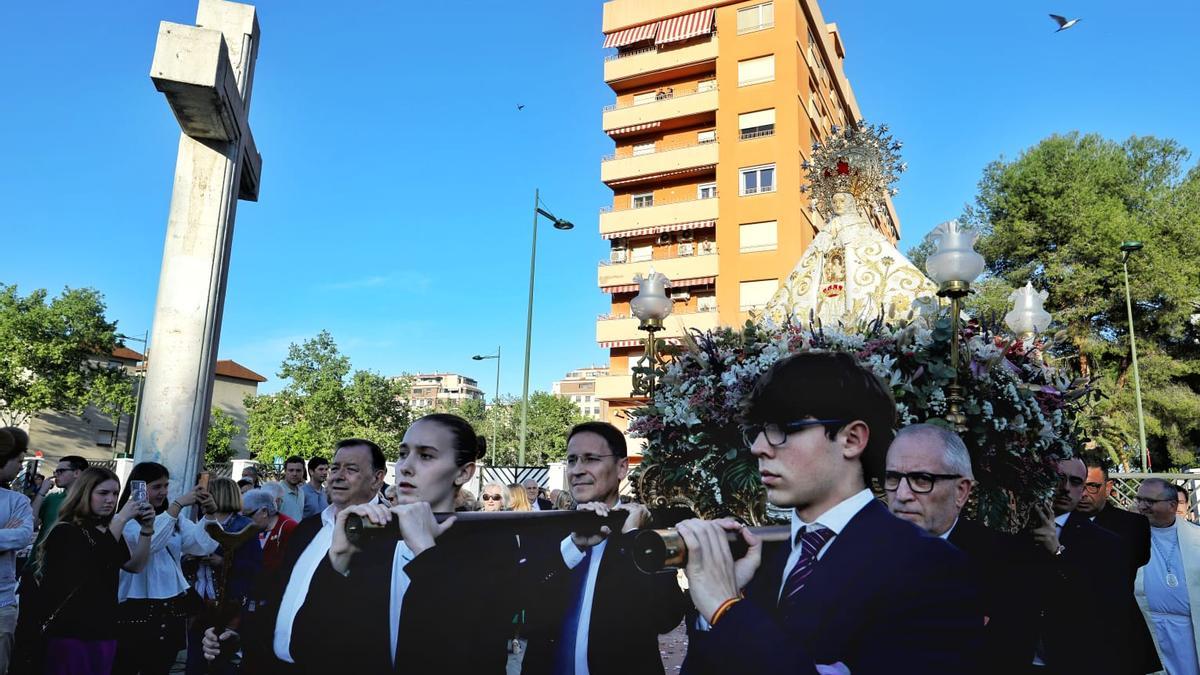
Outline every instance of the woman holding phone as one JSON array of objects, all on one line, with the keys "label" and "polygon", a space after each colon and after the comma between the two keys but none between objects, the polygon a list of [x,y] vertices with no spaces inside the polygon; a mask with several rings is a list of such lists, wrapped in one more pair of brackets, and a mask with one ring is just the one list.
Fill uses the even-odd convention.
[{"label": "woman holding phone", "polygon": [[[137,573],[144,567],[149,557],[155,510],[146,502],[129,501],[118,510],[119,479],[111,470],[91,466],[73,482],[60,508],[59,520],[41,544],[39,578],[44,612],[43,629],[47,639],[46,673],[54,675],[107,675],[111,673],[117,648],[118,576],[121,569]],[[133,540],[126,539],[126,523],[137,522]]]},{"label": "woman holding phone", "polygon": [[[186,622],[189,613],[196,611],[196,603],[188,600],[189,585],[181,569],[181,555],[205,556],[215,552],[217,544],[200,525],[180,516],[185,507],[198,504],[208,513],[216,509],[211,496],[200,485],[168,503],[169,472],[165,466],[152,462],[141,462],[133,467],[119,502],[121,507],[137,496],[135,492],[144,492],[144,499],[155,511],[147,566],[137,573],[121,571],[119,582],[119,640],[115,672],[121,675],[155,675],[168,673],[178,654],[186,645]],[[125,538],[130,541],[138,536],[135,522],[125,524]]]}]

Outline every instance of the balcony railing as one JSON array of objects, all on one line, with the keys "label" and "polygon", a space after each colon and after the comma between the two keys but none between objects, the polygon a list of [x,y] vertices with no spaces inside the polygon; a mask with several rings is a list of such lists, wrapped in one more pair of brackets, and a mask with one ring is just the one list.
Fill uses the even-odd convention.
[{"label": "balcony railing", "polygon": [[619,155],[615,152],[602,157],[601,162],[607,162],[619,159],[627,159],[652,155],[660,155],[676,151],[689,149],[713,143],[717,140],[715,134],[711,138],[707,138],[691,144],[669,148],[664,150],[645,151],[637,154]]},{"label": "balcony railing", "polygon": [[767,129],[748,130],[740,132],[739,140],[748,140],[758,138],[773,136],[775,132],[774,127]]},{"label": "balcony railing", "polygon": [[649,205],[637,206],[631,205],[627,207],[617,208],[610,206],[606,206],[600,207],[600,214],[631,210],[637,208],[650,208],[656,206],[662,206],[681,203],[700,201],[717,197],[718,196],[715,192],[710,195],[693,199],[681,199],[668,202],[655,202]]},{"label": "balcony railing", "polygon": [[616,103],[608,105],[603,108],[603,112],[610,112],[616,110],[629,108],[644,105],[650,105],[660,101],[687,97],[710,92],[718,91],[715,82],[702,88],[698,87],[695,89],[687,92],[677,93],[672,90],[664,90],[658,94],[654,100],[638,102],[629,101],[624,103]]},{"label": "balcony railing", "polygon": [[[600,259],[599,266],[606,266],[644,262],[654,263],[666,260],[674,260],[684,258],[693,258],[717,254],[717,248],[715,242],[708,241],[704,242],[683,242],[675,245],[681,247],[692,245],[687,249],[681,249],[676,255],[657,258],[635,259],[631,257],[624,259]],[[691,253],[684,253],[683,250],[691,250]]]},{"label": "balcony railing", "polygon": [[710,41],[716,36],[717,32],[715,28],[703,39],[694,39],[681,43],[672,43],[665,48],[657,45],[653,45],[635,49],[623,51],[608,55],[603,60],[607,62],[649,53],[664,53],[704,43]]}]

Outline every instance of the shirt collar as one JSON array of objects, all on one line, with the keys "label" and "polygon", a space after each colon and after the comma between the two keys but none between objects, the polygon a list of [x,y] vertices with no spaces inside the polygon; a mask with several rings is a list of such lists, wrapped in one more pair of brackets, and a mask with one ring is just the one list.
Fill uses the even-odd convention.
[{"label": "shirt collar", "polygon": [[1067,521],[1070,516],[1070,512],[1057,516],[1054,520],[1057,526],[1061,528],[1065,525]]},{"label": "shirt collar", "polygon": [[853,517],[864,507],[872,501],[874,497],[870,490],[865,489],[844,500],[818,517],[811,523],[804,523],[793,508],[791,516],[791,531],[793,548],[801,530],[806,528],[810,525],[824,527],[832,531],[835,536],[839,535]]},{"label": "shirt collar", "polygon": [[[322,525],[330,527],[334,526],[336,519],[336,509],[334,505],[330,503],[321,513]],[[373,499],[367,503],[371,504],[383,504],[379,496],[375,495]]]},{"label": "shirt collar", "polygon": [[960,519],[956,518],[952,526],[938,537],[944,540],[947,540],[957,525]]}]

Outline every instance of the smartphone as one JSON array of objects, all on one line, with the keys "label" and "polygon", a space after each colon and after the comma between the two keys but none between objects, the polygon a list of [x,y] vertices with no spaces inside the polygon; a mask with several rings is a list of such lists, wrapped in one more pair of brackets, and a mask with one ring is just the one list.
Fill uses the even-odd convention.
[{"label": "smartphone", "polygon": [[145,481],[139,480],[133,480],[130,484],[130,497],[133,501],[144,502],[148,501],[147,489],[147,485]]},{"label": "smartphone", "polygon": [[207,490],[210,476],[209,472],[200,472],[197,482],[197,487],[204,488],[202,489]]}]

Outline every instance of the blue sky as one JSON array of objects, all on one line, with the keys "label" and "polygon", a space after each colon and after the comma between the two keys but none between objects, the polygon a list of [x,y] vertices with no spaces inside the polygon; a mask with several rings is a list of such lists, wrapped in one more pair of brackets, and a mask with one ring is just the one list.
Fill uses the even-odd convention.
[{"label": "blue sky", "polygon": [[[264,390],[277,389],[276,371],[288,345],[328,328],[355,366],[390,374],[438,369],[465,372],[491,391],[494,364],[471,362],[470,355],[503,349],[501,391],[520,394],[533,189],[539,186],[551,211],[577,224],[575,231],[540,230],[531,387],[544,390],[567,370],[606,359],[594,340],[594,318],[608,306],[595,284],[596,264],[608,249],[597,233],[598,210],[612,195],[599,181],[599,160],[613,145],[600,130],[600,109],[613,98],[603,81],[599,1],[496,3],[258,2],[262,38],[250,121],[264,161],[260,202],[239,204],[220,353],[271,377]],[[1049,134],[1079,129],[1122,140],[1132,134],[1166,136],[1200,151],[1194,27],[1200,24],[1200,3],[1178,1],[1141,4],[1072,0],[977,3],[825,0],[824,18],[838,23],[847,51],[846,68],[865,116],[890,123],[909,165],[897,202],[905,249],[972,199],[983,165],[1003,155],[1010,158]],[[0,111],[6,161],[0,163],[0,228],[7,253],[0,280],[33,289],[92,286],[106,294],[110,315],[131,335],[151,327],[178,135],[177,123],[147,77],[159,20],[193,23],[194,0],[124,0],[116,3],[0,3],[0,21],[12,28],[0,46],[8,96]],[[1084,17],[1079,26],[1055,36],[1048,12]]]}]

